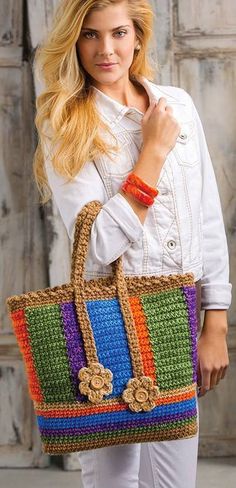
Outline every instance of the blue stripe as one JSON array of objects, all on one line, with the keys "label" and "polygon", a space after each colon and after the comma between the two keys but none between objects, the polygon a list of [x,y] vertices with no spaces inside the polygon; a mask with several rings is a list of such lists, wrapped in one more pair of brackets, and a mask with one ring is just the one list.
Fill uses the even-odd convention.
[{"label": "blue stripe", "polygon": [[88,313],[93,331],[95,341],[98,355],[99,362],[112,371],[113,375],[113,393],[109,395],[105,398],[107,399],[120,396],[125,388],[128,381],[133,375],[132,372],[132,365],[124,323],[119,301],[116,299],[111,299],[107,300],[101,300],[87,301],[86,304]]},{"label": "blue stripe", "polygon": [[118,422],[128,420],[139,420],[143,418],[148,420],[154,418],[159,419],[166,416],[176,414],[185,413],[192,409],[196,408],[196,397],[192,398],[192,399],[180,402],[155,407],[152,411],[136,413],[129,410],[116,412],[95,414],[70,418],[45,418],[42,416],[37,417],[38,424],[40,428],[49,429],[61,429],[81,427],[97,425],[97,424],[102,425],[108,422]]}]

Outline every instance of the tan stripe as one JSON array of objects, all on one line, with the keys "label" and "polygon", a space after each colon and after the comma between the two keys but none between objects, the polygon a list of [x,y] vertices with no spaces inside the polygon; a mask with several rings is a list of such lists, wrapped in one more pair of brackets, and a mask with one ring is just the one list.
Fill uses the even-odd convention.
[{"label": "tan stripe", "polygon": [[[23,308],[27,306],[36,306],[50,304],[59,304],[65,302],[70,302],[74,301],[74,288],[71,283],[42,290],[38,290],[34,292],[29,292],[25,294],[17,295],[8,298],[7,303],[10,311],[15,311]],[[180,275],[178,281],[173,277],[176,275],[162,276],[153,275],[148,277],[146,276],[125,276],[125,280],[129,296],[139,296],[146,293],[156,293],[170,289],[177,288],[181,286],[194,286],[193,276],[190,274]],[[108,277],[102,277],[93,280],[85,281],[84,288],[84,300],[90,300],[102,299],[109,298],[117,298],[116,287],[112,276]]]}]

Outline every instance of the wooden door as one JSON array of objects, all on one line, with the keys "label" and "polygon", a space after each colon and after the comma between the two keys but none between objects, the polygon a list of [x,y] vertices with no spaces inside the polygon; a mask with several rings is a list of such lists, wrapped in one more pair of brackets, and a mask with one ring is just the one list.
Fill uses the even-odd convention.
[{"label": "wooden door", "polygon": [[[34,92],[29,55],[29,40],[33,51],[51,22],[52,14],[58,0],[1,0],[0,5],[0,172],[1,224],[0,228],[1,246],[0,271],[2,292],[0,332],[0,467],[46,466],[50,458],[42,454],[33,408],[28,394],[25,374],[20,355],[6,312],[5,298],[10,294],[64,282],[69,279],[70,251],[66,233],[55,205],[50,203],[43,211],[38,208],[36,191],[32,176],[32,159],[35,146],[35,134],[33,128],[34,106]],[[155,36],[152,51],[154,61],[158,60],[159,66],[155,82],[166,85],[173,84],[185,88],[192,96],[202,118],[218,182],[229,243],[231,270],[231,282],[235,284],[234,270],[236,265],[235,236],[235,196],[236,174],[233,169],[235,150],[235,57],[236,5],[234,0],[175,0],[151,0],[156,15],[155,26]],[[200,455],[206,456],[219,455],[236,455],[236,436],[234,419],[236,358],[236,300],[234,299],[229,315],[230,327],[229,337],[230,367],[226,377],[217,388],[200,401]],[[76,454],[63,457],[65,469],[77,469],[79,465]],[[35,94],[41,90],[38,82],[34,79]],[[29,32],[26,36],[27,16],[29,21]],[[64,263],[63,268],[58,269],[58,260]]]},{"label": "wooden door", "polygon": [[25,373],[21,358],[7,313],[5,298],[15,293],[46,286],[47,282],[47,257],[44,251],[44,233],[41,216],[37,202],[37,197],[32,175],[32,158],[35,145],[33,124],[34,104],[34,94],[31,71],[24,43],[23,28],[24,11],[22,0],[1,0],[0,5],[0,199],[1,203],[0,224],[0,241],[1,245],[0,264],[1,301],[0,342],[0,467],[23,467],[44,466],[48,465],[48,456],[42,455],[38,432],[28,391]]},{"label": "wooden door", "polygon": [[230,356],[230,366],[224,380],[213,390],[200,400],[200,440],[199,455],[204,456],[227,456],[236,454],[236,432],[235,415],[236,393],[236,301],[235,296],[236,274],[236,235],[235,231],[236,223],[235,211],[236,205],[236,175],[235,166],[236,144],[236,117],[236,4],[235,0],[182,0],[157,2],[152,0],[156,15],[156,47],[159,64],[159,72],[156,79],[161,84],[179,86],[187,90],[193,98],[202,120],[218,183],[227,235],[230,255],[231,279],[233,286],[233,301],[229,314],[229,330],[228,341]]}]

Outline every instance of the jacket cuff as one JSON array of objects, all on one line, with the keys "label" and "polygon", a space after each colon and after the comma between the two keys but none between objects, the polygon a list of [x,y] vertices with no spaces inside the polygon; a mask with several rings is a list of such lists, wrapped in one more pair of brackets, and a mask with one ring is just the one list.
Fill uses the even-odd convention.
[{"label": "jacket cuff", "polygon": [[111,198],[110,198],[108,202],[103,205],[102,209],[109,214],[118,225],[131,243],[138,241],[142,237],[143,231],[143,226],[139,218],[123,195],[121,193],[117,193]]},{"label": "jacket cuff", "polygon": [[232,298],[232,284],[201,284],[201,310],[214,309],[228,309],[230,306]]}]

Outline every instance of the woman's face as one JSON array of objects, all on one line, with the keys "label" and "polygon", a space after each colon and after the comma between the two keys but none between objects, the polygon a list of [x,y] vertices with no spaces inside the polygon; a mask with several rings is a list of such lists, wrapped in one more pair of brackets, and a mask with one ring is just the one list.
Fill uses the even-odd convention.
[{"label": "woman's face", "polygon": [[[133,22],[128,15],[128,11],[127,2],[125,1],[115,5],[111,5],[101,10],[97,10],[90,13],[85,20],[77,43],[77,49],[81,63],[86,72],[92,77],[93,83],[99,90],[104,86],[110,86],[116,83],[121,79],[128,80],[129,70],[132,63],[134,54],[134,49],[138,43]],[[108,68],[104,68],[98,65],[102,63],[114,63],[114,65]]]}]

